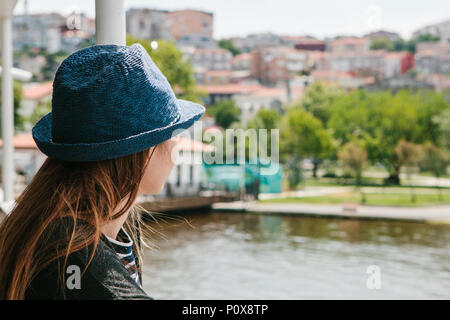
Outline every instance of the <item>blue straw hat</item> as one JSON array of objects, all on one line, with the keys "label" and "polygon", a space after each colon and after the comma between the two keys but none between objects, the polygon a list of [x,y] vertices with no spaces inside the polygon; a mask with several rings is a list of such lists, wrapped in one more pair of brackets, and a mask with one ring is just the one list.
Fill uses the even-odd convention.
[{"label": "blue straw hat", "polygon": [[115,158],[139,152],[170,139],[177,129],[187,129],[204,114],[205,108],[199,104],[176,98],[166,78],[156,66],[144,48],[139,43],[131,46],[103,45],[93,46],[77,51],[64,60],[57,70],[53,84],[52,111],[40,119],[32,129],[32,135],[39,149],[49,157],[66,161],[95,161]]}]

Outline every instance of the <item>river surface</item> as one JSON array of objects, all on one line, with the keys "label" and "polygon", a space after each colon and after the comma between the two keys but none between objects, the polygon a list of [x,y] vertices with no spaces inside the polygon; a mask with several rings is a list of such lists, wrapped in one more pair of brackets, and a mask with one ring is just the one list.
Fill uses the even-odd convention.
[{"label": "river surface", "polygon": [[450,299],[450,226],[407,222],[371,221],[249,214],[204,212],[186,215],[174,221],[171,215],[166,215],[157,223],[147,223],[155,232],[152,238],[153,249],[146,249],[143,280],[145,292],[157,299]]}]

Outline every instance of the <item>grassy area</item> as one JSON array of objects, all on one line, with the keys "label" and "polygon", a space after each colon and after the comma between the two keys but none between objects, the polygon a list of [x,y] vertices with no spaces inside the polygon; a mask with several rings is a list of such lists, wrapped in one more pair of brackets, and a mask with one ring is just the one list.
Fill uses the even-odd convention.
[{"label": "grassy area", "polygon": [[440,200],[438,194],[429,193],[423,194],[417,193],[415,196],[415,202],[412,201],[412,197],[410,193],[403,192],[401,193],[394,193],[387,191],[384,193],[364,193],[365,203],[363,203],[363,196],[357,190],[352,192],[348,192],[336,194],[332,194],[325,196],[301,197],[290,197],[277,199],[263,200],[259,201],[262,203],[293,203],[326,204],[338,204],[351,202],[368,205],[389,206],[410,206],[429,205],[446,204],[450,203],[450,192],[443,192]]},{"label": "grassy area", "polygon": [[[434,175],[430,172],[421,172],[420,174],[421,176],[434,177]],[[446,179],[450,178],[450,173],[447,173],[443,175],[439,178],[446,178]]]},{"label": "grassy area", "polygon": [[[345,186],[356,186],[354,179],[341,179],[340,183],[339,180],[335,178],[319,178],[321,179],[307,178],[304,184],[299,184],[299,188],[304,187],[322,187]],[[385,185],[382,183],[382,179],[372,178],[364,178],[361,186],[371,187],[388,188],[394,187],[399,188],[411,188],[411,186],[407,184],[397,185]],[[415,186],[417,187],[429,189],[436,189],[436,186]],[[441,189],[450,189],[449,187],[442,186]],[[287,184],[285,187],[287,188]]]}]

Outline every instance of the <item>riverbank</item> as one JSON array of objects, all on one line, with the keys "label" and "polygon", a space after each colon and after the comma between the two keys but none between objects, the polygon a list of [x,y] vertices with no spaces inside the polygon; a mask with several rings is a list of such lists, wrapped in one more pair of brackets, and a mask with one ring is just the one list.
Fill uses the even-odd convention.
[{"label": "riverbank", "polygon": [[313,204],[289,203],[270,203],[248,202],[236,201],[238,202],[221,203],[217,203],[212,206],[213,210],[217,211],[236,212],[243,212],[253,214],[269,214],[288,215],[309,216],[333,218],[356,219],[366,219],[395,220],[450,224],[450,205],[412,207],[375,206],[359,205],[352,203],[337,205]]}]

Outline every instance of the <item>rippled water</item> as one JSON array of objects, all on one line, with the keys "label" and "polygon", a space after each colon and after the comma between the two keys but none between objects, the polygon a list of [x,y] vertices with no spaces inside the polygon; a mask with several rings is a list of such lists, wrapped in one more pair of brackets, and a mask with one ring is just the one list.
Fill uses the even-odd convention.
[{"label": "rippled water", "polygon": [[[154,242],[159,248],[146,251],[143,282],[146,292],[157,299],[378,299],[450,299],[450,226],[405,222],[364,221],[284,216],[225,213],[199,213],[185,216],[191,223],[174,222],[160,223],[159,228],[152,222],[151,226],[162,232],[168,239],[154,238]],[[370,264],[380,267],[381,289],[367,289],[367,268]]]}]

